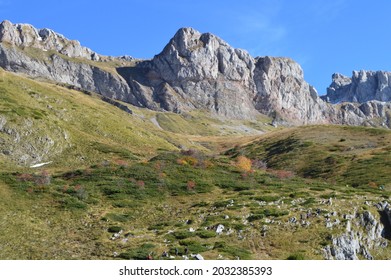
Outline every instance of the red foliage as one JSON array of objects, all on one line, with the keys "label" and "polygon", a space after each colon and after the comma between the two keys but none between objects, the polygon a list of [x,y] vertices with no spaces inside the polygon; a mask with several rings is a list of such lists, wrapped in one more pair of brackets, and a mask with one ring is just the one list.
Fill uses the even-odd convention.
[{"label": "red foliage", "polygon": [[136,185],[140,188],[144,188],[145,186],[145,182],[141,180],[140,180],[136,182]]},{"label": "red foliage", "polygon": [[124,160],[120,159],[116,159],[115,162],[116,165],[123,167],[127,167],[128,165],[128,163]]},{"label": "red foliage", "polygon": [[187,182],[187,189],[190,191],[194,190],[196,186],[196,183],[193,181],[191,180]]},{"label": "red foliage", "polygon": [[289,179],[293,177],[294,177],[294,173],[292,171],[284,170],[270,170],[270,168],[268,172],[280,179]]},{"label": "red foliage", "polygon": [[23,182],[32,181],[33,177],[31,174],[25,173],[21,173],[23,174],[18,174],[17,177],[18,180]]}]

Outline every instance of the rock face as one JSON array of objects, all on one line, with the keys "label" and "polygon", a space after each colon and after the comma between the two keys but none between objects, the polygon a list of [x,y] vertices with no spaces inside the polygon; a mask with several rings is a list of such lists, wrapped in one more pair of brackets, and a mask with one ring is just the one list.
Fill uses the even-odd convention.
[{"label": "rock face", "polygon": [[363,70],[359,71],[353,71],[352,77],[350,78],[340,74],[334,74],[332,77],[332,82],[327,91],[327,95],[323,98],[333,103],[350,102],[362,103],[373,100],[382,101],[391,101],[391,72],[379,71],[366,71]]},{"label": "rock face", "polygon": [[326,110],[329,106],[319,98],[314,88],[304,81],[303,72],[300,66],[292,60],[285,58],[273,58],[269,57],[253,58],[245,51],[233,48],[219,38],[209,33],[202,34],[191,28],[181,28],[161,53],[148,62],[140,63],[136,69],[123,68],[118,71],[126,79],[130,87],[141,102],[143,106],[153,109],[162,108],[166,110],[177,112],[194,109],[205,109],[219,116],[238,119],[253,118],[258,112],[268,115],[277,115],[283,120],[288,120],[289,123],[300,124],[328,122],[322,110]]},{"label": "rock face", "polygon": [[278,114],[283,120],[293,120],[296,124],[319,123],[325,123],[327,120],[325,112],[329,110],[329,106],[320,99],[315,89],[304,80],[303,72],[300,65],[288,58],[282,58],[262,57],[257,59],[254,77],[257,88],[257,94],[255,100],[255,105],[256,109],[265,114],[269,115]]},{"label": "rock face", "polygon": [[152,109],[160,108],[176,112],[195,109],[205,109],[217,115],[232,118],[250,118],[256,114],[252,101],[255,95],[255,86],[253,78],[253,71],[255,67],[254,59],[245,51],[232,48],[224,41],[209,33],[202,34],[191,28],[182,28],[175,35],[161,53],[149,61],[138,65],[137,69],[123,69],[119,71],[127,81],[138,97],[143,95],[142,101],[143,105]]},{"label": "rock face", "polygon": [[28,24],[13,24],[8,21],[3,21],[0,25],[0,42],[10,44],[19,47],[31,47],[43,50],[43,51],[54,50],[64,55],[71,57],[80,57],[95,60],[99,60],[99,55],[86,47],[82,47],[78,41],[70,40],[66,39],[63,35],[58,34],[51,30],[46,28],[42,29],[37,29]]},{"label": "rock face", "polygon": [[115,98],[129,102],[133,101],[131,97],[129,88],[120,76],[111,73],[94,66],[84,63],[77,63],[66,59],[58,54],[53,54],[41,60],[33,58],[23,52],[15,46],[6,46],[3,42],[0,45],[0,67],[4,68],[5,70],[25,74],[34,78],[45,78],[57,82],[72,85],[90,91],[96,92],[111,98]]},{"label": "rock face", "polygon": [[181,28],[160,53],[150,60],[136,60],[128,56],[116,58],[98,55],[93,51],[48,29],[37,29],[27,24],[13,24],[8,21],[0,23],[0,66],[6,70],[25,74],[31,77],[44,79],[98,93],[105,97],[116,99],[141,107],[145,107],[154,110],[165,110],[179,113],[195,109],[209,112],[219,118],[242,119],[255,119],[259,113],[273,117],[275,123],[294,125],[321,123],[380,126],[391,127],[390,101],[389,72],[355,72],[352,79],[335,73],[327,95],[324,99],[335,103],[345,101],[366,102],[361,104],[351,103],[333,105],[321,99],[314,88],[305,81],[301,67],[295,62],[287,58],[259,57],[253,58],[246,51],[233,48],[221,39],[209,33],[201,33],[191,28]]},{"label": "rock face", "polygon": [[[328,246],[324,249],[324,254],[326,259],[347,260],[357,260],[360,256],[371,261],[373,258],[369,251],[382,247],[386,247],[388,243],[386,239],[384,221],[376,219],[369,210],[362,213],[354,216],[356,217],[349,218],[346,230],[346,232],[341,235],[332,238],[332,245]],[[354,229],[350,228],[352,223],[354,223]]]}]

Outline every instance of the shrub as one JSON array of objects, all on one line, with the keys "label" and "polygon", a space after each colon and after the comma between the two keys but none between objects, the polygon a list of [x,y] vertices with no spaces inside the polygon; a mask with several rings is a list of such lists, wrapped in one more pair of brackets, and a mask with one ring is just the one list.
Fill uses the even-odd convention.
[{"label": "shrub", "polygon": [[289,179],[293,177],[294,177],[294,173],[292,171],[284,170],[269,170],[269,173],[278,178],[279,179]]},{"label": "shrub", "polygon": [[196,234],[194,232],[186,231],[177,231],[179,232],[174,232],[173,234],[176,239],[185,239],[191,237],[192,237]]},{"label": "shrub", "polygon": [[51,181],[51,175],[45,170],[43,170],[39,175],[35,175],[34,178],[34,180],[35,184],[39,185],[44,186],[50,185]]},{"label": "shrub", "polygon": [[145,243],[139,247],[128,251],[126,252],[120,253],[119,257],[123,259],[143,260],[146,260],[150,254],[151,256],[152,252],[153,254],[152,249],[156,248],[155,247],[155,245],[149,243]]},{"label": "shrub", "polygon": [[181,165],[185,165],[196,166],[198,164],[198,160],[194,157],[190,156],[184,156],[186,157],[179,158],[177,161],[178,164]]},{"label": "shrub", "polygon": [[279,200],[279,197],[270,195],[262,195],[264,196],[260,196],[254,197],[255,200],[269,202],[273,202]]},{"label": "shrub", "polygon": [[305,260],[305,256],[301,253],[295,253],[287,257],[287,260]]},{"label": "shrub", "polygon": [[251,252],[245,249],[227,245],[225,242],[216,242],[214,245],[214,249],[216,249],[221,252],[226,253],[232,257],[238,257],[241,259],[251,259]]},{"label": "shrub", "polygon": [[212,168],[214,166],[213,162],[212,162],[209,160],[204,160],[202,163],[202,167],[206,169]]},{"label": "shrub", "polygon": [[183,155],[190,156],[194,155],[196,152],[196,150],[190,149],[188,150],[181,150],[181,154]]},{"label": "shrub", "polygon": [[118,226],[110,226],[107,231],[111,233],[117,233],[121,231],[122,229],[123,231],[122,227]]},{"label": "shrub", "polygon": [[187,247],[190,253],[199,253],[204,252],[209,250],[209,244],[202,244],[194,240],[182,240],[178,243],[181,245]]},{"label": "shrub", "polygon": [[33,176],[31,174],[25,173],[21,173],[23,174],[18,174],[17,177],[18,180],[22,182],[26,182],[31,181],[33,180]]},{"label": "shrub", "polygon": [[78,199],[83,200],[87,199],[88,197],[88,195],[85,189],[85,188],[80,185],[76,185],[74,189],[75,191],[75,195]]},{"label": "shrub", "polygon": [[199,237],[204,239],[216,237],[216,233],[213,231],[202,230],[198,232],[197,231],[197,236],[199,236]]},{"label": "shrub", "polygon": [[141,180],[140,180],[136,182],[136,186],[140,188],[140,189],[144,189],[145,187],[145,182]]},{"label": "shrub", "polygon": [[250,216],[246,219],[250,222],[255,221],[255,220],[259,220],[264,218],[264,215],[262,214],[255,214]]},{"label": "shrub", "polygon": [[191,180],[187,182],[187,190],[191,191],[195,189],[196,185],[197,184],[193,181]]},{"label": "shrub", "polygon": [[265,161],[261,160],[253,160],[252,165],[254,168],[266,170],[267,168],[267,163]]},{"label": "shrub", "polygon": [[129,164],[125,161],[121,159],[117,159],[116,161],[115,159],[115,164],[121,167],[127,167],[128,165]]},{"label": "shrub", "polygon": [[86,209],[87,207],[87,205],[74,197],[70,196],[61,201],[61,203],[64,208],[73,209]]},{"label": "shrub", "polygon": [[237,168],[241,170],[243,172],[250,172],[252,167],[252,163],[250,159],[244,156],[238,156],[236,160],[236,164]]}]

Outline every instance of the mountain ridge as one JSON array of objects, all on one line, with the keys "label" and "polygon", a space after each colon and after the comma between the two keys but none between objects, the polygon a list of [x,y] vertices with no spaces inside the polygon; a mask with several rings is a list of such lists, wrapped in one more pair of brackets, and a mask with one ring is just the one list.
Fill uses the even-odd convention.
[{"label": "mountain ridge", "polygon": [[[361,98],[366,95],[364,88],[370,88],[371,79],[362,80],[361,92],[355,93],[350,86],[350,98],[344,99],[333,98],[333,90],[340,92],[350,80],[339,75],[334,75],[326,97],[319,97],[315,88],[306,82],[300,65],[288,58],[264,57],[253,58],[244,50],[232,48],[227,42],[210,33],[201,33],[192,28],[180,28],[160,53],[149,60],[139,60],[128,57],[110,57],[100,55],[85,47],[80,46],[79,42],[70,40],[48,29],[37,29],[27,24],[14,24],[4,20],[0,25],[0,66],[8,71],[26,74],[34,78],[40,78],[71,85],[137,106],[159,111],[168,111],[179,113],[194,110],[206,110],[217,118],[238,119],[255,119],[261,113],[275,118],[274,122],[286,125],[321,124],[321,123],[378,126],[389,127],[391,106],[388,102],[389,85],[383,84],[382,97],[367,92],[368,98]],[[326,100],[336,103],[337,100],[349,103],[333,105]],[[356,95],[362,97],[354,99]]]}]

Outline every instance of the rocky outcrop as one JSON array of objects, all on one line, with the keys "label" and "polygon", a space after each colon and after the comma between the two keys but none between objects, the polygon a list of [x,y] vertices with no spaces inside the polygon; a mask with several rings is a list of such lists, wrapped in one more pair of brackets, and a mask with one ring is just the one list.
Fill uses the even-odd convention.
[{"label": "rocky outcrop", "polygon": [[333,109],[320,99],[315,89],[304,80],[303,72],[300,65],[288,58],[282,58],[262,57],[257,59],[254,77],[257,89],[257,94],[255,100],[255,105],[256,109],[265,114],[270,115],[277,115],[284,120],[290,120],[297,124],[320,123],[324,123],[328,122],[327,114]]},{"label": "rocky outcrop", "polygon": [[384,101],[386,102],[391,101],[391,72],[379,71],[366,71],[362,70],[360,71],[353,71],[352,77],[350,78],[340,74],[333,74],[331,84],[327,89],[327,95],[322,98],[332,103],[349,102],[363,103],[371,100]]},{"label": "rocky outcrop", "polygon": [[7,43],[11,45],[23,48],[30,47],[39,49],[43,51],[53,50],[70,57],[79,57],[94,60],[99,60],[99,55],[86,47],[82,47],[78,41],[66,39],[64,36],[46,28],[42,29],[37,29],[28,24],[13,24],[8,21],[3,21],[0,25],[0,42]]},{"label": "rocky outcrop", "polygon": [[161,108],[171,111],[177,112],[195,109],[205,109],[217,115],[232,118],[252,118],[256,113],[252,100],[255,95],[255,86],[253,78],[253,71],[255,67],[254,59],[245,51],[233,48],[219,38],[209,33],[202,34],[191,28],[182,28],[175,35],[161,53],[148,62],[140,63],[136,69],[122,69],[118,72],[128,81],[131,88],[135,91],[137,96],[143,96],[142,100],[145,106],[152,109]]},{"label": "rocky outcrop", "polygon": [[140,63],[136,69],[121,68],[119,73],[125,78],[135,94],[140,97],[144,106],[152,109],[161,108],[171,111],[177,112],[195,109],[205,109],[219,116],[240,119],[255,117],[258,112],[276,117],[281,122],[298,124],[317,123],[326,123],[329,106],[319,98],[315,89],[304,81],[303,72],[300,66],[289,58],[283,58],[261,57],[254,59],[245,51],[233,48],[219,38],[209,33],[202,34],[191,28],[182,28],[175,35],[161,53],[154,57],[151,61]]},{"label": "rocky outcrop", "polygon": [[15,46],[0,43],[0,67],[8,71],[22,73],[34,78],[42,78],[54,81],[60,83],[72,85],[83,89],[96,92],[111,98],[119,99],[131,103],[137,103],[134,99],[128,86],[124,80],[118,75],[104,70],[98,67],[85,63],[80,63],[69,60],[60,55],[55,53],[50,55],[43,55],[41,59],[35,58],[30,56]]},{"label": "rocky outcrop", "polygon": [[381,218],[379,219],[375,218],[371,212],[365,211],[363,213],[347,217],[348,221],[347,220],[346,232],[338,236],[332,237],[332,244],[324,248],[324,255],[326,259],[347,260],[355,260],[362,258],[370,260],[374,259],[370,252],[371,250],[375,250],[378,248],[382,248],[387,247],[388,243],[386,239],[384,222]]},{"label": "rocky outcrop", "polygon": [[70,145],[67,138],[67,132],[61,128],[55,125],[50,125],[46,127],[43,127],[37,124],[39,121],[25,118],[21,123],[17,124],[8,121],[7,117],[0,114],[0,154],[13,159],[20,165],[28,165],[38,163],[46,160],[51,157],[54,157],[62,153],[62,151],[69,147]]}]

